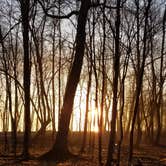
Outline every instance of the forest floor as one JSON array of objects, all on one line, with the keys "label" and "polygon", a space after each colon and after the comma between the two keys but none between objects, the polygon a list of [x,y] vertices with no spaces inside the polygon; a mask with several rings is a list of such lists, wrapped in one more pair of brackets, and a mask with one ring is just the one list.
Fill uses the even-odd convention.
[{"label": "forest floor", "polygon": [[[58,162],[60,163],[55,162],[43,161],[38,160],[38,157],[49,150],[52,146],[53,140],[49,134],[49,136],[45,136],[45,138],[39,138],[35,140],[31,146],[30,151],[30,153],[32,157],[28,160],[27,161],[23,160],[19,157],[15,158],[11,152],[11,148],[7,148],[6,153],[4,150],[5,145],[4,143],[4,139],[2,134],[0,134],[0,166],[98,166],[98,149],[97,140],[96,138],[94,149],[89,149],[87,144],[87,146],[86,153],[81,154],[78,158],[71,159],[64,162]],[[166,141],[165,143],[163,138],[163,145],[158,146],[154,146],[145,144],[141,144],[139,148],[134,148],[133,159],[133,166],[135,165],[139,166],[138,161],[144,166],[166,166]],[[78,154],[80,148],[81,142],[81,140],[80,135],[76,134],[72,134],[69,138],[70,145],[70,149],[73,153]],[[120,166],[125,166],[127,165],[128,149],[128,145],[124,145],[122,146],[121,157],[121,161]],[[107,144],[108,138],[103,138],[103,151],[102,149],[103,163],[107,162],[106,161],[107,151]],[[17,155],[18,157],[20,153],[22,148],[22,135],[21,133],[19,137],[18,135],[18,149]],[[10,136],[8,133],[8,144],[10,144],[11,143]],[[89,137],[88,139],[88,144],[89,142]],[[96,133],[96,137],[97,139],[97,135]],[[115,152],[116,154],[116,149]]]}]

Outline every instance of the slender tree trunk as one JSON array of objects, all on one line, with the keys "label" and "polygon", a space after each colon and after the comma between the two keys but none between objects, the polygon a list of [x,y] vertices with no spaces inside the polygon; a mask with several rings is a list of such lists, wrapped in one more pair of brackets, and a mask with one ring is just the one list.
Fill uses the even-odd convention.
[{"label": "slender tree trunk", "polygon": [[[43,59],[43,34],[45,26],[46,18],[44,18],[44,21],[42,27],[41,38],[41,42],[39,42],[35,33],[34,34],[34,29],[31,29],[31,31],[32,35],[36,50],[36,60],[37,58],[36,70],[39,71],[39,79],[38,88],[40,88],[40,95],[38,100],[39,100],[40,103],[40,99],[41,97],[41,101],[43,109],[43,117],[41,122],[41,126],[38,132],[34,138],[36,139],[38,136],[43,135],[45,134],[46,128],[49,123],[50,123],[51,119],[50,117],[51,111],[48,100],[48,96],[47,96],[44,84],[42,61]],[[42,47],[39,47],[40,46]]]},{"label": "slender tree trunk", "polygon": [[14,102],[15,100],[13,119],[13,152],[15,157],[16,157],[17,143],[17,121],[18,117],[17,116],[19,115],[18,108],[18,82],[17,84],[18,76],[17,68],[18,62],[18,35],[19,27],[18,27],[16,32],[15,45],[13,45],[13,38],[11,33],[11,42],[13,62],[14,64],[13,63],[14,77],[14,89],[15,93]]},{"label": "slender tree trunk", "polygon": [[113,99],[112,114],[111,125],[111,129],[109,143],[108,149],[107,160],[106,166],[108,166],[112,165],[114,149],[115,141],[116,131],[116,127],[117,111],[118,95],[117,97],[118,89],[118,82],[119,72],[120,54],[120,20],[120,10],[121,0],[117,0],[116,11],[116,17],[115,26],[116,30],[115,39],[115,51],[113,67]]},{"label": "slender tree trunk", "polygon": [[104,0],[103,13],[103,40],[102,53],[101,57],[102,55],[102,91],[101,96],[102,94],[101,99],[100,112],[99,127],[99,132],[98,134],[99,138],[98,142],[99,140],[99,150],[98,154],[99,160],[99,164],[102,165],[102,142],[103,126],[103,116],[105,101],[105,74],[106,70],[105,72],[105,51],[106,35],[106,27],[105,12],[105,8],[106,0]]},{"label": "slender tree trunk", "polygon": [[[143,45],[142,62],[141,67],[140,65],[138,66],[139,68],[137,72],[136,89],[136,96],[134,108],[134,112],[133,116],[131,129],[130,136],[129,154],[128,166],[129,165],[131,165],[133,152],[133,144],[134,130],[136,118],[139,110],[139,100],[142,87],[143,78],[144,72],[145,61],[149,50],[147,50],[147,40],[148,24],[148,20],[149,12],[151,5],[152,0],[148,0],[148,3],[145,10],[145,20],[143,41]],[[139,1],[138,2],[139,4]]]},{"label": "slender tree trunk", "polygon": [[151,113],[150,119],[149,126],[147,126],[148,136],[150,142],[153,143],[154,137],[154,111],[156,107],[156,95],[157,97],[156,90],[156,78],[155,69],[154,62],[153,53],[154,53],[153,49],[154,47],[153,42],[153,38],[152,33],[150,37],[151,51],[150,49],[151,53],[150,54],[151,58],[151,62],[152,78],[152,93],[150,102],[149,106],[150,104],[149,108],[150,106],[150,115]]},{"label": "slender tree trunk", "polygon": [[55,22],[53,19],[53,37],[52,41],[53,39],[52,50],[52,122],[53,136],[53,140],[54,138],[54,137],[56,130],[55,114]]},{"label": "slender tree trunk", "polygon": [[[18,45],[17,47],[18,43],[17,45],[18,42],[16,38],[16,44],[15,48],[16,46],[15,53],[15,60],[14,69],[14,73],[15,83],[14,81],[15,85],[15,105],[14,120],[15,118],[14,126],[15,130],[14,133],[15,131],[14,136],[14,154],[16,158],[17,144],[17,122],[18,116],[17,118],[18,112],[18,105],[19,107],[18,100],[18,85],[16,80],[18,80],[17,66],[18,62],[17,53],[17,49]],[[18,38],[18,34],[17,32],[17,36]]]},{"label": "slender tree trunk", "polygon": [[[59,32],[59,65],[58,80],[58,120],[59,118],[58,122],[59,124],[60,120],[61,108],[61,62],[62,50],[61,35],[61,20],[59,20],[58,30]],[[58,14],[60,15],[61,9],[61,0],[57,1],[59,2]]]},{"label": "slender tree trunk", "polygon": [[[140,107],[137,109],[139,109],[139,113],[137,115],[137,120],[136,118],[137,122],[137,131],[136,144],[137,149],[138,148],[141,142],[142,136],[141,123],[141,111],[142,107],[138,106]],[[142,98],[142,94],[140,97]],[[140,105],[141,105],[141,104],[140,103]]]},{"label": "slender tree trunk", "polygon": [[89,69],[88,74],[89,76],[87,86],[86,102],[86,109],[85,114],[84,129],[83,140],[80,152],[82,152],[80,153],[84,152],[86,144],[87,135],[87,131],[88,119],[89,105],[90,90],[91,86],[91,82],[92,68],[92,64],[89,65],[88,63],[88,71]]},{"label": "slender tree trunk", "polygon": [[1,26],[0,29],[0,41],[2,48],[2,56],[3,60],[2,65],[3,63],[5,73],[6,89],[6,96],[7,94],[6,101],[7,103],[5,104],[8,104],[9,112],[11,123],[11,131],[12,145],[12,149],[15,155],[16,151],[15,153],[16,149],[15,147],[16,137],[16,123],[12,113],[12,99],[11,82],[11,78],[7,75],[9,75],[10,67],[9,69],[10,63],[10,57],[9,55],[11,54],[8,54],[6,49],[4,45],[3,38],[1,30]]},{"label": "slender tree trunk", "polygon": [[165,79],[163,75],[163,69],[164,57],[164,53],[165,37],[165,31],[166,15],[166,9],[165,7],[164,17],[163,15],[163,19],[162,34],[163,32],[162,41],[161,55],[160,66],[160,80],[159,91],[158,95],[157,108],[156,107],[157,111],[157,132],[155,140],[155,143],[156,145],[159,144],[161,132],[162,127],[161,120],[161,109],[162,101],[163,91],[164,79]]},{"label": "slender tree trunk", "polygon": [[121,165],[120,164],[121,154],[121,147],[123,139],[124,132],[123,131],[123,116],[124,112],[125,98],[125,80],[127,73],[129,60],[130,52],[131,48],[130,50],[130,44],[129,46],[129,50],[127,51],[127,55],[125,59],[123,73],[123,75],[121,83],[120,98],[120,102],[121,100],[120,105],[120,137],[118,142],[118,146],[117,161],[118,159],[117,164],[117,166]]},{"label": "slender tree trunk", "polygon": [[118,161],[117,165],[119,166],[120,164],[121,147],[123,139],[123,125],[122,121],[123,119],[124,105],[124,96],[125,98],[124,89],[124,82],[122,79],[121,97],[121,101],[120,104],[121,102],[120,115],[120,138],[118,142],[118,146],[117,161]]}]

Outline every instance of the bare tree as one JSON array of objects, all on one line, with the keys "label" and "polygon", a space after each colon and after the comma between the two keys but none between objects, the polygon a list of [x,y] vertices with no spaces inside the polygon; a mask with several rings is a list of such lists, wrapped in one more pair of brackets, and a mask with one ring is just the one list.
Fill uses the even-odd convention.
[{"label": "bare tree", "polygon": [[30,62],[29,45],[29,18],[30,4],[30,0],[20,0],[21,13],[22,19],[22,25],[23,33],[22,31],[23,36],[23,40],[24,58],[24,75],[23,79],[24,83],[24,104],[24,135],[23,152],[23,156],[24,158],[28,158],[29,156],[29,145],[31,128],[30,111]]},{"label": "bare tree", "polygon": [[157,108],[156,106],[157,112],[157,132],[155,140],[155,144],[159,144],[161,132],[162,127],[161,122],[161,113],[163,97],[163,87],[165,79],[166,76],[163,74],[164,58],[164,53],[165,37],[165,33],[166,17],[166,7],[165,9],[163,18],[162,27],[162,42],[161,53],[160,68],[160,72],[159,85],[159,89],[157,101]]},{"label": "bare tree", "polygon": [[145,61],[147,57],[149,49],[148,51],[147,49],[148,31],[148,27],[149,13],[152,1],[153,0],[148,0],[148,1],[145,8],[145,12],[144,29],[143,44],[142,61],[141,63],[140,60],[140,50],[139,39],[140,31],[139,12],[140,9],[139,4],[140,4],[139,0],[137,2],[136,0],[137,10],[137,51],[138,61],[137,65],[138,67],[136,79],[136,83],[135,98],[134,111],[131,128],[130,134],[130,138],[129,155],[129,163],[127,164],[131,165],[132,160],[133,148],[133,144],[134,130],[136,118],[138,114],[139,100],[142,87],[143,77],[144,73]]},{"label": "bare tree", "polygon": [[68,149],[68,143],[67,139],[69,130],[69,125],[73,107],[74,98],[76,90],[79,80],[83,61],[85,44],[86,35],[85,30],[88,12],[91,4],[90,0],[86,0],[81,2],[81,5],[78,18],[77,32],[76,37],[76,49],[73,63],[69,74],[65,92],[63,105],[61,111],[61,113],[58,130],[54,145],[50,151],[42,156],[42,158],[45,158],[53,160],[62,159],[66,158],[70,156],[70,153]]},{"label": "bare tree", "polygon": [[112,165],[113,159],[114,148],[116,131],[116,125],[117,111],[118,95],[117,97],[118,91],[118,80],[119,74],[120,52],[120,17],[120,12],[121,0],[117,0],[116,5],[116,13],[115,30],[115,54],[113,60],[113,102],[112,111],[111,128],[110,137],[109,142],[107,158],[107,162],[106,164],[107,166]]}]

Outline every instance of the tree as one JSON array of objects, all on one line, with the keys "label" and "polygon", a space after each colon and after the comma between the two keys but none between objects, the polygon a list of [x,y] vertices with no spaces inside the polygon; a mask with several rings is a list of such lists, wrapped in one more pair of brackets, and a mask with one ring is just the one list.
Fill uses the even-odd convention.
[{"label": "tree", "polygon": [[127,164],[131,165],[132,160],[133,148],[133,144],[134,130],[136,118],[138,114],[139,110],[138,108],[139,106],[139,102],[142,86],[144,72],[145,62],[146,59],[148,54],[147,46],[148,32],[148,27],[149,13],[152,1],[153,0],[148,0],[148,1],[145,7],[145,15],[144,26],[143,43],[142,60],[142,62],[140,62],[140,50],[139,39],[140,31],[139,18],[139,14],[140,6],[139,8],[140,2],[138,1],[140,0],[136,1],[137,9],[137,44],[137,52],[138,60],[137,69],[136,83],[135,98],[134,107],[134,111],[131,128],[130,135],[129,155],[129,163]]},{"label": "tree", "polygon": [[99,159],[99,164],[102,165],[102,141],[103,125],[103,115],[105,103],[105,92],[106,76],[105,76],[106,74],[105,59],[106,39],[106,27],[105,10],[106,0],[104,0],[103,9],[103,23],[102,21],[103,27],[103,40],[102,44],[103,43],[101,56],[102,60],[102,79],[101,100],[100,112],[99,125],[99,135],[98,133],[99,139],[99,151],[98,155]]},{"label": "tree", "polygon": [[46,21],[46,16],[44,16],[44,17],[42,20],[41,32],[40,31],[38,35],[37,32],[35,29],[34,22],[33,23],[31,30],[32,37],[34,42],[35,48],[36,53],[34,58],[34,60],[36,56],[36,60],[35,64],[36,68],[36,77],[40,76],[38,77],[40,78],[36,78],[37,82],[37,87],[39,94],[38,93],[39,106],[40,104],[40,98],[41,100],[41,104],[42,108],[43,118],[41,118],[40,123],[41,121],[41,126],[39,130],[34,139],[35,139],[39,136],[45,133],[47,125],[50,123],[51,119],[50,117],[51,111],[48,99],[48,96],[45,89],[43,71],[43,46],[44,44],[43,37]]},{"label": "tree", "polygon": [[79,80],[83,61],[85,44],[86,34],[85,29],[87,18],[88,12],[90,8],[91,2],[90,0],[83,0],[85,1],[81,1],[81,5],[79,13],[78,20],[76,38],[76,47],[74,59],[68,78],[65,92],[63,105],[61,111],[61,113],[57,135],[53,146],[52,149],[41,157],[42,158],[54,160],[64,159],[69,157],[70,153],[68,149],[68,141],[67,141],[69,130],[69,125],[72,112],[73,108],[74,98],[76,90]]},{"label": "tree", "polygon": [[23,41],[24,59],[24,74],[23,78],[24,96],[24,134],[23,151],[23,156],[24,158],[28,158],[29,156],[29,144],[31,128],[30,111],[30,62],[29,45],[29,18],[30,4],[30,0],[20,0],[21,13],[22,21],[22,27]]},{"label": "tree", "polygon": [[[84,123],[84,131],[82,144],[80,152],[81,152],[81,153],[85,151],[86,142],[87,138],[87,133],[88,121],[89,105],[90,91],[92,79],[92,60],[90,60],[90,64],[89,61],[87,62],[88,64],[88,76],[87,87],[86,102],[85,118]],[[92,59],[92,53],[90,53],[90,58],[87,54],[88,57],[87,58],[88,60],[91,59]],[[90,43],[91,45],[91,42]]]},{"label": "tree", "polygon": [[165,33],[166,17],[166,6],[165,8],[162,24],[162,42],[161,53],[160,68],[160,72],[159,85],[159,89],[157,101],[157,108],[156,106],[157,112],[157,132],[155,140],[155,144],[157,144],[158,145],[160,140],[160,136],[162,127],[161,122],[161,113],[160,113],[162,108],[161,104],[162,106],[163,94],[163,87],[165,79],[165,75],[163,73],[164,67],[163,69],[164,61],[164,53],[165,37]]},{"label": "tree", "polygon": [[108,148],[107,161],[106,165],[108,166],[112,165],[114,149],[115,140],[116,130],[116,125],[117,111],[118,95],[117,97],[118,91],[118,79],[119,75],[120,53],[120,12],[121,0],[117,0],[116,3],[116,13],[115,30],[115,54],[113,60],[113,102],[112,111],[111,128],[110,135],[109,144]]}]

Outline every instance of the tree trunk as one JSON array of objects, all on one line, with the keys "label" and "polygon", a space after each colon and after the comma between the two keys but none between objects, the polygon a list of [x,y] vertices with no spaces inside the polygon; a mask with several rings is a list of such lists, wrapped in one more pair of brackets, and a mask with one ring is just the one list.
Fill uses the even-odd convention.
[{"label": "tree trunk", "polygon": [[131,45],[129,45],[129,51],[128,49],[127,54],[125,58],[124,66],[123,71],[123,75],[121,81],[121,83],[120,88],[121,86],[120,93],[120,123],[119,121],[120,125],[120,134],[118,144],[117,160],[117,166],[121,165],[120,164],[121,152],[121,147],[123,139],[124,134],[123,129],[123,116],[124,112],[125,100],[125,79],[127,74],[129,59],[130,55]]},{"label": "tree trunk", "polygon": [[116,30],[115,39],[115,51],[113,67],[113,99],[112,114],[111,125],[111,129],[109,143],[108,151],[107,160],[106,166],[108,166],[112,165],[114,149],[115,139],[116,131],[116,127],[117,111],[118,95],[117,97],[118,89],[118,82],[119,72],[120,54],[120,38],[119,40],[120,34],[120,10],[121,0],[117,0],[116,11],[116,17],[115,26]]},{"label": "tree trunk", "polygon": [[76,90],[80,77],[82,66],[83,61],[86,35],[85,30],[86,23],[89,7],[90,9],[90,0],[85,0],[83,1],[82,1],[79,13],[78,20],[77,30],[76,39],[76,49],[75,54],[74,61],[72,65],[71,70],[69,74],[65,92],[64,100],[63,105],[61,110],[61,114],[59,124],[59,129],[56,137],[55,142],[51,150],[42,156],[41,159],[60,160],[67,159],[70,155],[70,153],[68,149],[68,141],[67,141],[69,129],[69,125],[73,108],[74,99]]},{"label": "tree trunk", "polygon": [[[145,9],[145,19],[144,24],[145,22],[144,28],[143,45],[142,61],[141,66],[140,66],[139,62],[138,64],[138,68],[136,78],[137,78],[136,83],[136,96],[134,108],[134,112],[133,116],[131,129],[130,133],[130,137],[129,154],[128,165],[131,165],[133,152],[133,144],[134,130],[136,118],[139,112],[139,104],[140,94],[142,89],[142,85],[144,72],[145,61],[149,50],[147,50],[147,40],[148,24],[148,20],[149,12],[151,5],[151,1],[153,0],[148,0],[148,3]],[[140,56],[139,51],[139,47],[137,47],[137,55],[139,55]],[[139,43],[138,37],[139,39],[139,33],[136,35],[138,35],[137,42]],[[139,61],[140,63],[139,59],[140,57],[138,57],[138,63]],[[139,6],[139,2],[138,0],[138,4]],[[139,10],[139,8],[136,9]],[[138,24],[137,25],[138,27]]]},{"label": "tree trunk", "polygon": [[82,152],[80,153],[84,152],[86,144],[87,134],[87,129],[88,119],[89,105],[89,99],[90,93],[91,83],[91,79],[92,75],[91,77],[92,73],[92,65],[91,63],[89,67],[88,65],[88,71],[89,69],[88,74],[89,76],[87,86],[86,102],[86,109],[85,114],[84,129],[83,140],[80,152]]},{"label": "tree trunk", "polygon": [[56,31],[55,27],[56,28],[55,22],[53,19],[53,37],[52,41],[53,39],[52,50],[52,124],[53,136],[53,140],[55,135],[56,130],[55,115],[55,29]]},{"label": "tree trunk", "polygon": [[99,140],[98,139],[99,143],[98,145],[99,147],[98,155],[99,161],[99,165],[102,165],[102,142],[103,126],[103,114],[105,103],[105,78],[106,80],[105,75],[105,51],[106,35],[106,27],[105,12],[105,8],[106,0],[104,0],[103,9],[103,36],[102,54],[101,56],[102,60],[102,86],[101,99],[100,110],[99,125],[99,130],[98,134]]},{"label": "tree trunk", "polygon": [[[62,49],[61,34],[61,20],[59,20],[58,28],[59,34],[59,60],[58,64],[59,62],[58,66],[59,65],[58,80],[58,125],[59,125],[61,110],[61,63]],[[61,8],[61,0],[59,0],[58,3],[59,3],[58,6],[58,13],[60,16]]]},{"label": "tree trunk", "polygon": [[29,9],[30,1],[28,0],[20,0],[21,8],[22,21],[23,35],[23,40],[24,58],[24,76],[23,76],[24,96],[25,103],[24,104],[24,133],[23,150],[23,156],[24,158],[28,158],[29,156],[29,144],[31,128],[30,111],[30,63],[29,46]]},{"label": "tree trunk", "polygon": [[165,79],[163,75],[163,70],[164,56],[164,52],[165,36],[165,31],[166,15],[166,9],[165,7],[164,17],[163,15],[163,19],[162,34],[163,32],[162,41],[161,55],[160,66],[160,76],[159,91],[158,95],[157,108],[157,135],[156,133],[155,143],[156,145],[159,144],[161,132],[162,125],[161,122],[161,108],[163,95],[163,91],[164,79]]}]

